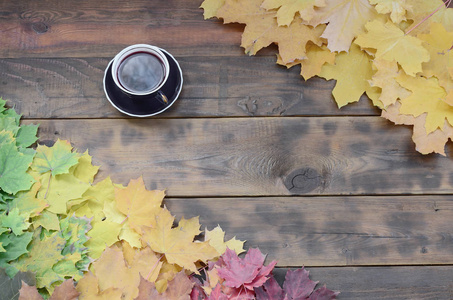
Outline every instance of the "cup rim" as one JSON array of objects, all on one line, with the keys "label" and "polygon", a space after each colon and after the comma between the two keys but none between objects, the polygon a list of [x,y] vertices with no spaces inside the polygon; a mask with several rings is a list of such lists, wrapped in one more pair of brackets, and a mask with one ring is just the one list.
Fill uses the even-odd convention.
[{"label": "cup rim", "polygon": [[[155,46],[147,44],[136,44],[128,46],[115,55],[113,59],[111,71],[113,80],[116,85],[120,89],[125,93],[132,96],[144,96],[152,94],[160,90],[168,79],[170,72],[170,68],[168,60],[164,53],[161,50],[161,49]],[[124,88],[117,77],[118,71],[120,64],[129,54],[138,51],[142,51],[150,53],[157,54],[159,58],[164,64],[165,73],[164,78],[158,86],[151,90],[143,92],[132,92]]]}]

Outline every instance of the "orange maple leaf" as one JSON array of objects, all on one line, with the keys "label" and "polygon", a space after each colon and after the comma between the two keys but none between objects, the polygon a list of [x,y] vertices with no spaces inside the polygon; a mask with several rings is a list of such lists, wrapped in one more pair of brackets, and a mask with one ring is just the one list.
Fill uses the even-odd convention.
[{"label": "orange maple leaf", "polygon": [[118,210],[127,216],[129,226],[140,234],[142,233],[141,226],[153,226],[154,222],[153,219],[153,215],[157,214],[161,208],[162,201],[166,192],[157,190],[149,191],[146,188],[142,177],[139,178],[130,181],[127,187],[123,189],[119,188],[115,188],[115,196]]}]

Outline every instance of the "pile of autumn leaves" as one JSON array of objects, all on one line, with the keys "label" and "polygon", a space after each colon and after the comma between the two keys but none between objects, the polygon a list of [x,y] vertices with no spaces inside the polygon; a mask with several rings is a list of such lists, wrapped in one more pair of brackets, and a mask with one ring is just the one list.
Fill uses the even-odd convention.
[{"label": "pile of autumn leaves", "polygon": [[114,184],[109,177],[93,185],[94,179],[99,167],[93,166],[88,152],[78,154],[67,141],[57,140],[53,146],[38,145],[35,151],[31,147],[37,140],[37,125],[19,125],[20,117],[14,110],[5,108],[5,101],[0,98],[0,264],[1,294],[8,299],[77,299],[276,299],[334,299],[337,294],[323,287],[314,290],[317,283],[310,280],[305,269],[288,272],[282,289],[271,274],[275,261],[265,266],[265,256],[257,249],[250,249],[243,258],[237,257],[243,250],[244,242],[234,239],[224,242],[224,233],[220,227],[205,231],[202,236],[198,218],[182,219],[175,226],[175,218],[162,204],[165,191],[147,191],[142,178],[133,180],[126,186]]},{"label": "pile of autumn leaves", "polygon": [[413,138],[417,151],[426,154],[433,152],[444,154],[445,143],[453,137],[453,55],[451,51],[453,44],[453,10],[445,6],[451,1],[431,0],[205,0],[202,5],[205,18],[217,17],[223,19],[225,23],[246,23],[241,45],[249,55],[254,55],[261,49],[273,43],[277,44],[279,51],[277,63],[290,67],[301,64],[301,74],[306,80],[314,76],[337,80],[333,95],[339,107],[358,100],[365,93],[382,112],[382,116],[397,124],[414,125]]}]

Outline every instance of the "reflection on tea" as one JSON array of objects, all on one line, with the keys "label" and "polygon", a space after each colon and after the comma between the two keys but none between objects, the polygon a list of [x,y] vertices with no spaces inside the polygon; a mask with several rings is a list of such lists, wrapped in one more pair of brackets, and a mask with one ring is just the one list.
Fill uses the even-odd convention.
[{"label": "reflection on tea", "polygon": [[165,67],[163,62],[155,55],[145,52],[136,52],[126,57],[120,64],[117,75],[120,83],[126,90],[135,93],[143,93],[154,90],[157,87],[162,83],[165,77]]}]

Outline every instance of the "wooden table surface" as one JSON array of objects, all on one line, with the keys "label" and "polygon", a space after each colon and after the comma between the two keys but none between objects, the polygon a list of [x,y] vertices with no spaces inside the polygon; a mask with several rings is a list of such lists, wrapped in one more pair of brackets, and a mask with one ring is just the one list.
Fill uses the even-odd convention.
[{"label": "wooden table surface", "polygon": [[[256,57],[247,57],[239,46],[243,25],[223,25],[219,20],[203,20],[200,0],[76,0],[11,1],[0,0],[0,95],[24,117],[26,123],[40,123],[40,143],[51,143],[57,139],[68,139],[80,151],[89,150],[95,164],[101,166],[100,179],[110,175],[115,182],[124,184],[142,174],[149,189],[167,189],[166,205],[177,218],[199,216],[201,224],[211,229],[219,223],[229,236],[247,240],[246,247],[258,247],[272,259],[279,260],[277,273],[282,274],[287,267],[307,266],[313,279],[340,293],[339,299],[453,299],[453,147],[447,145],[447,157],[436,155],[423,156],[414,150],[410,127],[395,126],[381,117],[365,97],[358,103],[339,110],[330,95],[335,82],[315,78],[304,83],[297,68],[288,69],[275,65],[275,47],[264,50]],[[184,86],[179,99],[167,112],[151,118],[130,118],[116,111],[106,99],[102,85],[103,72],[114,55],[126,46],[137,43],[153,44],[168,50],[180,63],[184,76]]]}]

